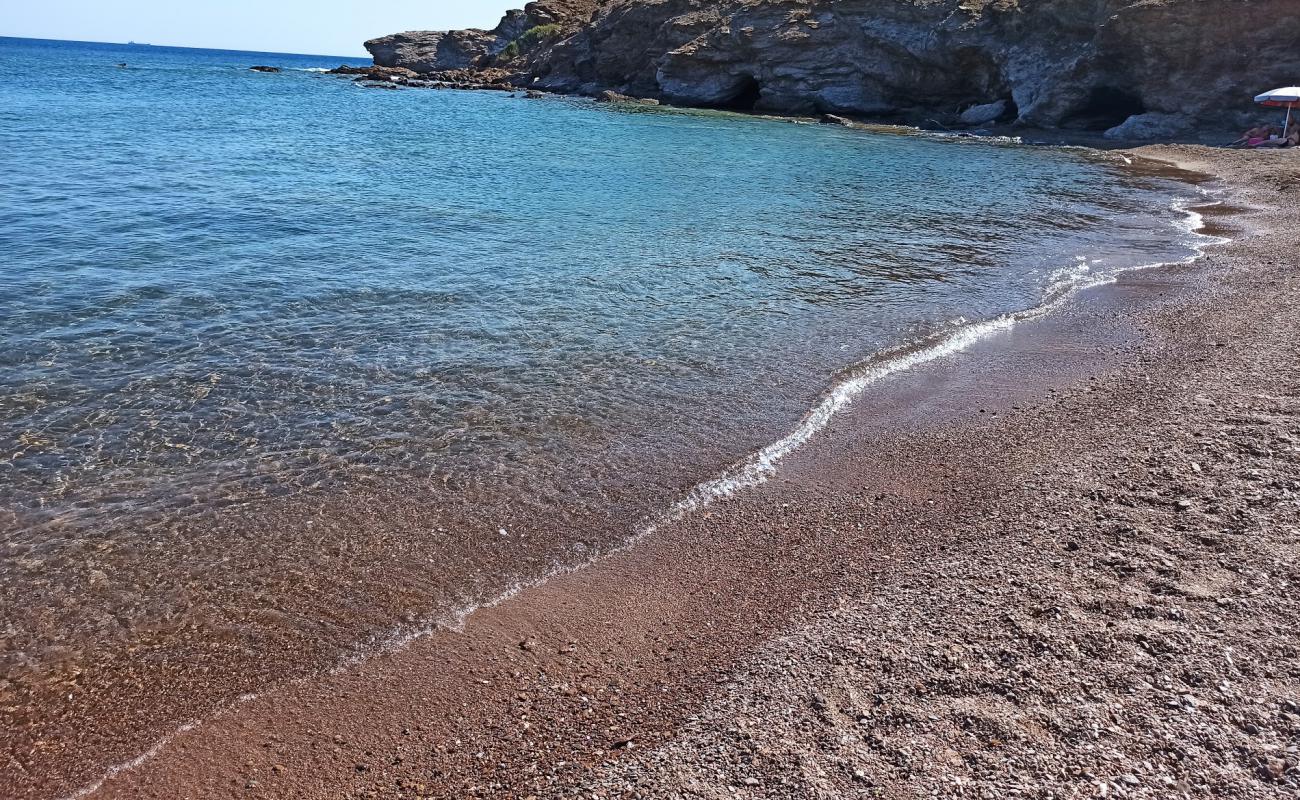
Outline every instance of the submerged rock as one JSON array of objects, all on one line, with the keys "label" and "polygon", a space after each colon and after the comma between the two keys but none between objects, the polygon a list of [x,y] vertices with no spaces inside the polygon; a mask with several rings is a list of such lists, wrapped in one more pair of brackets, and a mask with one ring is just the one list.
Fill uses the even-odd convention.
[{"label": "submerged rock", "polygon": [[649,98],[639,98],[621,94],[613,91],[606,90],[596,96],[596,102],[633,104],[646,105],[660,105],[660,100]]},{"label": "submerged rock", "polygon": [[249,68],[252,71],[267,73],[280,73],[281,69],[277,67],[271,66],[256,65]]}]

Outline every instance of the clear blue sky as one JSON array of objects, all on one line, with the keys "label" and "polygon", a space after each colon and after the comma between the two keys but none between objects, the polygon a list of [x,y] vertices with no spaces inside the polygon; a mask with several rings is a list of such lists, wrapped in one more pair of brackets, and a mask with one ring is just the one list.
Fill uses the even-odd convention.
[{"label": "clear blue sky", "polygon": [[361,43],[366,39],[403,30],[493,27],[507,8],[522,7],[525,0],[301,0],[0,0],[0,35],[7,36],[114,42],[134,41],[151,44],[333,55],[366,55]]}]

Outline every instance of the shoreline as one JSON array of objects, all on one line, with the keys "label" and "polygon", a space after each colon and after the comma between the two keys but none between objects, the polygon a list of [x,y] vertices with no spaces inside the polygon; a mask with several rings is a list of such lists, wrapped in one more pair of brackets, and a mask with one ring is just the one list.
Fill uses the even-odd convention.
[{"label": "shoreline", "polygon": [[[528,704],[562,710],[540,715],[537,711],[528,711],[529,719],[547,718],[547,723],[532,722],[525,726],[518,745],[524,746],[541,732],[528,736],[526,732],[537,728],[554,735],[556,741],[572,744],[587,732],[586,746],[575,749],[598,765],[606,754],[640,753],[642,744],[672,741],[672,735],[684,726],[681,709],[701,706],[706,699],[697,679],[681,682],[682,674],[720,679],[752,649],[753,640],[763,641],[809,616],[803,594],[819,599],[810,609],[828,613],[825,606],[851,594],[857,582],[840,569],[845,565],[827,557],[832,552],[847,559],[873,561],[860,547],[847,547],[845,542],[829,541],[805,528],[800,534],[790,534],[788,520],[782,519],[795,513],[765,507],[761,513],[753,507],[771,504],[770,498],[750,495],[779,495],[797,489],[796,494],[811,492],[818,496],[810,506],[823,511],[829,502],[843,511],[843,500],[822,496],[822,483],[843,482],[842,475],[831,481],[814,481],[811,485],[800,485],[799,475],[826,473],[828,459],[833,461],[838,451],[855,443],[845,443],[833,434],[820,434],[817,445],[793,456],[790,472],[795,478],[783,472],[769,487],[721,502],[715,508],[674,526],[683,530],[670,530],[645,545],[650,552],[623,552],[581,573],[572,573],[550,584],[526,589],[516,600],[475,614],[463,633],[440,632],[413,644],[408,650],[375,658],[357,668],[356,674],[338,674],[325,685],[294,688],[285,694],[293,697],[264,698],[248,701],[211,725],[183,733],[154,760],[141,766],[137,772],[121,773],[103,786],[96,796],[176,796],[168,790],[185,791],[187,787],[210,786],[215,793],[218,787],[211,782],[216,776],[229,777],[232,769],[242,774],[250,770],[235,768],[239,762],[228,750],[254,749],[250,736],[256,731],[271,731],[284,743],[292,739],[294,746],[283,747],[277,763],[259,763],[252,770],[258,776],[244,779],[243,790],[276,787],[303,792],[305,796],[326,796],[331,787],[337,792],[341,786],[378,785],[380,773],[416,774],[421,770],[413,764],[392,769],[394,766],[418,760],[427,768],[431,762],[440,765],[445,777],[435,784],[406,777],[384,776],[391,786],[393,780],[411,784],[411,796],[443,796],[466,788],[456,785],[456,779],[472,780],[482,766],[456,748],[446,748],[445,741],[457,740],[415,727],[425,745],[432,744],[423,756],[401,756],[398,761],[382,769],[358,762],[347,772],[346,765],[336,765],[339,782],[321,781],[322,770],[338,757],[321,757],[316,736],[303,734],[335,723],[352,732],[334,735],[332,751],[339,754],[356,750],[356,738],[371,742],[371,754],[398,747],[411,749],[412,725],[403,725],[395,735],[390,726],[359,723],[355,717],[368,715],[391,723],[400,716],[414,719],[437,717],[436,714],[416,714],[413,707],[400,702],[404,692],[407,700],[434,701],[431,706],[449,711],[456,707],[458,697],[463,708],[465,700],[479,694],[498,702],[486,719],[494,720],[498,731],[503,718],[518,721],[508,690],[494,688],[500,680],[501,669],[506,675],[534,671],[547,677],[544,686],[515,694],[533,698]],[[602,625],[594,627],[570,620],[566,612],[573,602],[576,588],[579,598],[599,598],[601,602],[614,605],[626,602],[621,586],[643,589],[648,582],[664,591],[646,593],[638,590],[647,606],[669,609],[693,623],[667,637],[683,644],[692,643],[709,653],[697,652],[684,660],[692,664],[677,666],[675,655],[655,665],[653,671],[676,681],[681,690],[669,702],[650,702],[654,682],[631,681],[637,688],[633,691],[620,688],[612,693],[607,679],[602,690],[599,680],[589,686],[552,680],[551,675],[595,671],[608,678],[619,663],[633,655],[666,656],[689,649],[666,648],[659,652],[648,620],[633,621],[620,616],[616,621],[625,627]],[[759,574],[772,574],[773,565],[758,565],[743,561],[743,547],[738,552],[734,543],[714,553],[690,538],[719,543],[719,528],[737,524],[733,518],[748,519],[748,527],[767,530],[747,530],[741,536],[759,539],[777,552],[792,549],[788,538],[794,535],[794,549],[802,554],[801,565],[835,576],[835,583],[809,582],[807,574],[785,574],[786,583],[758,584],[752,579]],[[858,405],[831,427],[876,431],[872,434],[883,439],[895,434],[906,438],[906,434],[890,433],[908,430],[908,425],[925,429],[926,423],[917,419],[927,406],[954,402],[953,392],[934,392],[932,385],[928,396],[923,386],[920,413],[915,406],[900,402],[901,399],[919,399],[917,388],[899,390],[896,385],[883,393],[885,399],[897,392],[890,407],[898,418],[884,426],[878,411],[875,420],[862,420],[874,413]],[[762,611],[758,622],[747,614],[736,615],[736,609],[710,609],[714,614],[683,607],[677,593],[666,588],[691,586],[699,591],[720,582],[730,593],[754,597]],[[586,727],[579,727],[572,718],[618,719],[618,713],[603,706],[656,709],[647,719],[663,718],[662,731],[655,727],[650,735],[629,733],[628,730],[605,731],[597,748]],[[861,504],[858,511],[864,521],[858,523],[860,531],[870,524],[872,535],[857,534],[853,545],[894,546],[906,538],[896,536],[902,516],[876,507],[876,502]],[[494,731],[492,723],[476,727],[468,720],[442,719],[437,725],[463,732],[466,730]],[[411,681],[411,676],[429,674],[420,668],[438,665],[457,676],[457,680],[433,681],[425,677]],[[938,365],[917,372],[927,373],[894,383],[925,383],[953,365]],[[576,663],[581,657],[576,655],[592,649],[592,643],[604,643],[604,654],[585,668]],[[499,678],[489,688],[473,691],[475,676],[479,671],[494,673]],[[923,503],[910,511],[931,517],[935,526],[947,525],[943,513],[935,516],[934,507]],[[899,486],[913,489],[927,481],[914,476],[893,476]],[[561,643],[555,632],[567,629],[583,631],[583,638]],[[702,561],[684,563],[674,552],[681,548],[702,556]],[[244,732],[238,747],[228,749],[230,731],[220,732],[221,727]],[[978,347],[972,361],[987,361],[989,348],[996,350],[996,342]],[[293,776],[302,774],[304,762],[315,766],[305,770],[314,776],[309,789]],[[381,709],[356,708],[367,703],[366,698],[386,697]],[[1137,336],[1131,331],[1117,338],[1126,343],[1119,349],[1132,348]],[[900,468],[877,460],[873,467],[887,474]],[[376,686],[401,687],[394,698],[375,690]],[[704,632],[721,640],[702,648],[698,643]],[[805,539],[813,539],[830,552],[811,551]],[[439,658],[439,648],[460,653],[462,658]],[[1033,324],[1050,328],[1068,323],[1051,319]],[[508,761],[519,756],[517,747],[498,754]],[[1003,401],[997,414],[1015,415],[1015,403],[1009,409]],[[909,443],[911,448],[926,443],[924,432]],[[863,485],[838,487],[861,495]],[[312,706],[322,704],[334,710],[311,713]],[[915,500],[913,492],[895,492],[903,500]],[[716,568],[707,575],[699,573],[711,560]],[[958,418],[986,413],[968,408]],[[1062,349],[1084,363],[1082,354],[1071,354],[1068,347]],[[719,635],[719,627],[731,631],[727,637]],[[931,470],[939,466],[922,458]],[[1049,385],[1062,375],[1050,376]],[[294,762],[296,767],[285,767],[284,762]],[[940,506],[938,499],[926,499]],[[627,699],[637,695],[637,703]],[[914,526],[916,518],[906,520]],[[1000,368],[1015,371],[1005,364]]]},{"label": "shoreline", "polygon": [[[566,92],[469,79],[460,71],[453,70],[449,79],[401,75],[402,69],[378,66],[353,67],[345,65],[325,71],[326,76],[346,79],[361,88],[470,92],[504,95],[511,99],[576,101],[630,112],[693,115],[723,115],[804,125],[825,125],[885,135],[932,137],[941,140],[969,140],[1030,146],[1077,148],[1099,153],[1125,151],[1159,145],[1151,138],[1107,138],[1102,132],[1077,129],[1046,128],[1011,124],[992,124],[955,128],[945,127],[932,120],[934,127],[858,115],[806,114],[756,110],[750,111],[704,106],[674,105],[656,100],[623,95],[606,89],[592,93]],[[1180,143],[1213,146],[1231,136],[1231,130],[1192,131],[1179,138]]]},{"label": "shoreline", "polygon": [[[269,695],[359,667],[372,658],[396,654],[423,639],[450,631],[461,632],[476,613],[494,608],[547,583],[596,566],[607,559],[622,555],[656,532],[733,495],[759,486],[776,475],[779,464],[817,437],[819,433],[873,385],[934,361],[952,357],[1020,324],[1047,316],[1084,292],[1112,283],[1127,273],[1193,262],[1216,240],[1208,235],[1192,247],[1194,252],[1183,260],[1124,267],[1113,273],[1064,276],[1047,287],[1038,305],[971,322],[884,350],[869,359],[845,369],[834,378],[793,430],[715,475],[693,486],[686,495],[614,547],[580,563],[562,566],[539,577],[508,586],[503,593],[478,605],[454,610],[417,630],[396,629],[392,634],[369,643],[364,653],[346,657],[331,667],[272,686],[263,691],[244,694],[207,715],[184,722],[176,731],[159,739],[138,756],[110,767],[102,778],[62,796],[69,799],[95,794],[102,783],[146,764],[171,744],[172,740]],[[1196,203],[1190,197],[1174,206],[1185,218],[1174,226],[1195,234],[1200,216],[1196,209],[1213,202]],[[1142,175],[1152,175],[1196,185],[1201,178],[1187,174],[1171,175],[1167,167],[1148,163],[1141,171],[1130,162],[1130,171]]]}]

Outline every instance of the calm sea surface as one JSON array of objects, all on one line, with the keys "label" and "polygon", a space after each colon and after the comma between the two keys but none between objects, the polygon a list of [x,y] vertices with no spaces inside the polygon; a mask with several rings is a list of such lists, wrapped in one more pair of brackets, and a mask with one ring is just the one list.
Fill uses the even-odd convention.
[{"label": "calm sea surface", "polygon": [[[0,39],[0,284],[0,722],[7,759],[0,784],[76,789],[104,766],[139,753],[119,732],[154,738],[245,693],[330,666],[498,593],[507,585],[608,550],[704,480],[790,430],[844,370],[888,346],[1038,303],[1061,279],[1184,255],[1170,202],[1179,190],[1061,150],[863,132],[731,115],[603,107],[582,100],[420,90],[380,91],[316,71],[341,59]],[[280,75],[249,72],[253,63],[284,67]]]}]

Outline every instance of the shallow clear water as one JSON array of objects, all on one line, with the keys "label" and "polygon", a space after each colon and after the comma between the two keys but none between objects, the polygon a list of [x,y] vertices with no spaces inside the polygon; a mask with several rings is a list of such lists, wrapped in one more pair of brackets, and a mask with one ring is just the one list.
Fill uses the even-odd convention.
[{"label": "shallow clear water", "polygon": [[[1173,187],[1138,181],[1069,151],[881,134],[731,115],[604,107],[576,99],[521,100],[499,93],[375,90],[306,69],[335,66],[339,59],[1,40],[0,96],[0,529],[0,610],[9,633],[0,647],[15,743],[47,734],[70,718],[91,729],[110,704],[121,716],[161,687],[200,706],[326,665],[401,624],[414,624],[613,545],[695,484],[791,428],[841,370],[892,344],[1037,303],[1061,277],[1184,255],[1174,236]],[[196,678],[183,664],[205,658],[223,678]],[[61,699],[70,673],[99,691]],[[286,67],[281,75],[249,72],[256,62]]]}]

